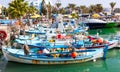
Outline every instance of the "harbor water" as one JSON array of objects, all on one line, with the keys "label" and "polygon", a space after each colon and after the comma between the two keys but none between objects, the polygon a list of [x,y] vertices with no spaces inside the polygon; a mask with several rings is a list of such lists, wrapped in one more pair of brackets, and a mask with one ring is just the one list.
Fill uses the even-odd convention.
[{"label": "harbor water", "polygon": [[[95,62],[91,61],[83,63],[74,64],[62,65],[36,65],[26,64],[11,62],[7,62],[4,58],[0,52],[1,56],[0,54],[1,58],[0,63],[0,72],[120,72],[120,50],[119,48],[115,48],[110,50],[109,50],[106,57],[107,57],[106,60],[99,59],[98,58]],[[118,28],[104,28],[106,29],[101,29],[89,30],[89,33],[92,34],[96,34],[97,32],[102,36],[107,38],[118,34],[120,33],[120,29]]]}]

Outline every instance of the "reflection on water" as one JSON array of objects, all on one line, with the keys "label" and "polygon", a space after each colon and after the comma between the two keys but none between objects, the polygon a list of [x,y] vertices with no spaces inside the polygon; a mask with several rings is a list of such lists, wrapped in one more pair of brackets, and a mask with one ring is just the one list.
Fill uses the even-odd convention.
[{"label": "reflection on water", "polygon": [[[5,69],[5,72],[120,72],[120,49],[111,49],[113,50],[109,50],[107,54],[107,58],[106,60],[102,60],[100,59],[95,62],[91,61],[83,63],[74,64],[64,65],[36,65],[24,64],[12,62],[8,62],[8,63],[5,61],[3,57],[1,58],[0,63],[0,70],[4,70],[2,71],[4,72]],[[116,34],[116,30],[118,29],[103,29],[99,32],[102,32],[99,34],[103,33],[103,35],[107,35],[108,38],[108,35],[114,35]],[[93,32],[94,32],[93,34],[95,33],[95,29]],[[92,33],[92,30],[91,31]]]},{"label": "reflection on water", "polygon": [[101,29],[95,29],[87,31],[90,33],[88,34],[96,34],[97,32],[101,35],[109,35],[116,34],[116,32],[120,31],[119,28],[105,28]]}]

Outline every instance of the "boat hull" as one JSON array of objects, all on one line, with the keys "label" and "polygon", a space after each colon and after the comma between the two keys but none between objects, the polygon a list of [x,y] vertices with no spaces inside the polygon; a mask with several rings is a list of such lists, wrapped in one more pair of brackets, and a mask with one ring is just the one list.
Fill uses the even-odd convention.
[{"label": "boat hull", "polygon": [[87,57],[81,58],[74,58],[76,59],[72,58],[67,58],[65,59],[66,58],[62,59],[53,58],[51,59],[37,58],[34,57],[34,58],[31,57],[21,56],[14,54],[11,53],[7,51],[8,50],[3,48],[2,51],[3,49],[3,53],[5,57],[8,61],[19,62],[20,63],[33,64],[44,64],[48,65],[49,64],[69,64],[76,63],[80,63],[92,60],[103,57],[103,49],[102,49],[98,51],[96,52],[98,53],[93,53],[93,55]]},{"label": "boat hull", "polygon": [[108,28],[109,28],[117,26],[116,25],[116,23],[114,22],[106,22],[108,23],[104,26]]},{"label": "boat hull", "polygon": [[84,23],[88,26],[89,26],[90,30],[91,29],[104,28],[106,24],[107,23]]},{"label": "boat hull", "polygon": [[[112,40],[114,41],[107,45],[109,46],[108,49],[111,49],[117,46],[118,44],[118,40]],[[101,45],[97,46],[92,46],[88,47],[90,46],[84,46],[89,49],[94,48],[105,48],[105,45]]]}]

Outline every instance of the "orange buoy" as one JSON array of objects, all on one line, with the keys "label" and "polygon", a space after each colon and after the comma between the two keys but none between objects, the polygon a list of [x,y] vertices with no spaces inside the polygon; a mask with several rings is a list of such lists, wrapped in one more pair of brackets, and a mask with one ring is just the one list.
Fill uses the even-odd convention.
[{"label": "orange buoy", "polygon": [[72,58],[76,58],[77,56],[77,52],[72,52],[71,55]]},{"label": "orange buoy", "polygon": [[99,43],[103,43],[103,38],[98,38],[97,41]]},{"label": "orange buoy", "polygon": [[95,40],[90,40],[93,42],[91,43],[96,43],[97,42],[96,38]]},{"label": "orange buoy", "polygon": [[14,23],[18,26],[20,26],[20,22],[18,21],[17,21]]}]

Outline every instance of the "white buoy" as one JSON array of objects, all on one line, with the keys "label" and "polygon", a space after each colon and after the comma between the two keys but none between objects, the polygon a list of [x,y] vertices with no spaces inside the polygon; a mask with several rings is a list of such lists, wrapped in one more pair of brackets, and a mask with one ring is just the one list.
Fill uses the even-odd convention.
[{"label": "white buoy", "polygon": [[93,62],[96,62],[96,59],[93,59]]}]

